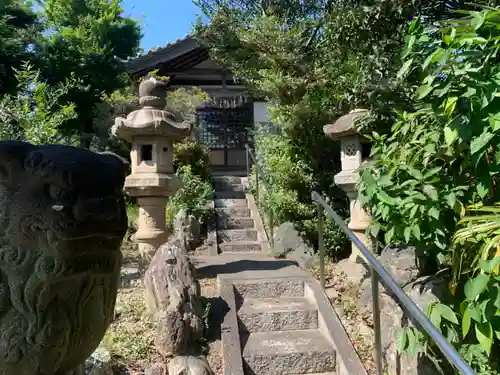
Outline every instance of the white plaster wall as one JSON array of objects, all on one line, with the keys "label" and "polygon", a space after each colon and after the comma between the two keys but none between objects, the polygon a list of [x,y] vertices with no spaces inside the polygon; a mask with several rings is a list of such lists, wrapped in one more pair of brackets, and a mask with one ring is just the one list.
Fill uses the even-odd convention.
[{"label": "white plaster wall", "polygon": [[268,123],[270,120],[270,118],[266,102],[254,102],[253,105],[253,110],[254,124],[263,123]]}]

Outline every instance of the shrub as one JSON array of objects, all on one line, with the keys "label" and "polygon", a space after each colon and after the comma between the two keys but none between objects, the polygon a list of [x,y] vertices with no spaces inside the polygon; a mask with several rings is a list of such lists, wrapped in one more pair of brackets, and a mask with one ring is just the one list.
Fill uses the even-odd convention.
[{"label": "shrub", "polygon": [[[418,85],[414,87],[416,112],[400,112],[390,134],[383,135],[373,134],[372,162],[362,170],[360,188],[363,203],[368,204],[374,217],[373,234],[383,233],[382,241],[386,243],[403,242],[419,246],[427,251],[429,259],[438,259],[439,267],[453,271],[453,277],[450,281],[450,292],[455,296],[451,304],[434,303],[429,307],[428,314],[434,324],[472,365],[478,374],[494,374],[493,352],[498,351],[500,324],[496,321],[500,310],[500,279],[496,273],[498,262],[498,227],[497,208],[489,208],[492,213],[482,218],[466,207],[476,207],[477,203],[499,202],[500,154],[497,149],[500,139],[500,68],[498,55],[500,31],[500,10],[490,8],[482,11],[466,12],[462,19],[445,21],[439,28],[424,28],[418,19],[411,23],[403,54],[404,62],[398,76],[417,78]],[[415,348],[415,338],[423,339],[423,335],[405,333],[399,341],[402,349]]]},{"label": "shrub", "polygon": [[191,166],[187,165],[180,167],[175,174],[181,179],[183,185],[181,189],[171,198],[167,207],[167,223],[172,223],[175,216],[181,209],[185,210],[187,214],[195,216],[199,220],[202,225],[206,224],[209,210],[207,206],[207,202],[210,198],[212,193],[212,187],[210,183],[199,176],[193,173]]},{"label": "shrub", "polygon": [[200,142],[189,139],[174,143],[174,152],[173,159],[174,171],[177,171],[184,166],[189,165],[193,174],[199,176],[204,181],[209,181],[211,175],[209,155],[209,151],[207,147],[201,144]]},{"label": "shrub", "polygon": [[[316,207],[311,200],[310,195],[312,190],[317,190],[321,193],[334,198],[329,200],[329,204],[345,218],[348,214],[346,194],[335,186],[330,184],[328,189],[325,189],[326,182],[321,185],[317,175],[311,172],[308,165],[303,161],[303,156],[294,151],[294,145],[290,138],[275,133],[265,132],[262,128],[258,127],[255,132],[255,154],[264,179],[269,190],[265,190],[264,186],[260,189],[258,202],[261,209],[267,216],[272,212],[275,226],[287,221],[293,222],[306,240],[316,245],[318,236]],[[329,257],[334,259],[344,254],[349,245],[348,239],[334,223],[327,219],[325,223],[325,248]],[[319,174],[325,175],[323,169]]]}]

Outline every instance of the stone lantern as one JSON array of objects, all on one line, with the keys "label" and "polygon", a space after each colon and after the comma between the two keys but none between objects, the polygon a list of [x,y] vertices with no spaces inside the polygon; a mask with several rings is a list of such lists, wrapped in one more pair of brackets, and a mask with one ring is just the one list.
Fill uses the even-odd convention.
[{"label": "stone lantern", "polygon": [[125,118],[116,118],[112,130],[113,134],[131,143],[131,174],[125,179],[125,190],[131,196],[137,197],[137,203],[139,207],[138,226],[134,239],[139,245],[139,251],[143,257],[150,258],[157,248],[167,240],[166,225],[166,207],[169,197],[175,194],[181,186],[180,180],[175,176],[173,168],[173,142],[189,136],[192,131],[192,124],[186,122],[180,123],[175,121],[173,114],[164,110],[166,103],[166,84],[153,78],[142,81],[139,87],[139,101],[141,108],[132,112]]},{"label": "stone lantern", "polygon": [[[324,126],[324,133],[329,137],[335,140],[340,140],[341,148],[341,172],[335,176],[335,183],[345,191],[350,201],[350,221],[348,226],[366,247],[371,250],[371,242],[365,233],[371,222],[371,216],[362,207],[358,199],[357,185],[359,180],[358,170],[363,161],[362,154],[362,144],[367,141],[361,136],[356,127],[356,121],[363,117],[368,115],[368,110],[357,109],[341,117],[332,124]],[[350,259],[355,262],[359,262],[363,260],[363,256],[353,243]]]}]

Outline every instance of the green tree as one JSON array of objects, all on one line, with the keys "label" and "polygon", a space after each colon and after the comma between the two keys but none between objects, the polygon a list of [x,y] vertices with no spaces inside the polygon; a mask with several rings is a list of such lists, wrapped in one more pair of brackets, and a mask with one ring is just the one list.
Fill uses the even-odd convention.
[{"label": "green tree", "polygon": [[21,70],[14,70],[15,77],[18,82],[17,88],[18,92],[0,97],[0,140],[16,139],[28,141],[35,144],[58,143],[73,144],[74,138],[62,136],[59,131],[61,125],[77,116],[74,105],[70,103],[65,103],[62,98],[78,83],[72,76],[63,84],[50,86],[40,78],[40,74],[28,63],[24,63]]},{"label": "green tree", "polygon": [[24,61],[31,60],[33,55],[28,48],[37,35],[38,29],[38,22],[37,17],[30,7],[24,1],[16,0],[2,0],[0,3],[0,95],[15,92],[18,83],[14,73],[15,69],[19,69]]},{"label": "green tree", "polygon": [[120,0],[44,0],[39,2],[42,8],[41,13],[46,32],[39,42],[37,54],[41,67],[41,75],[50,86],[65,82],[72,74],[79,80],[79,84],[69,89],[62,99],[74,103],[78,117],[65,123],[61,130],[63,134],[80,134],[80,146],[89,148],[91,139],[88,135],[94,133],[93,122],[96,105],[102,102],[104,96],[127,86],[128,81],[123,60],[135,55],[138,51],[141,35],[139,25],[135,20],[124,17]]},{"label": "green tree", "polygon": [[[314,189],[332,198],[332,204],[342,213],[347,214],[346,196],[333,182],[333,177],[340,169],[338,144],[326,138],[323,132],[323,126],[337,117],[357,107],[369,108],[382,119],[393,117],[392,106],[404,107],[407,96],[398,88],[399,83],[392,78],[399,67],[398,52],[402,45],[408,19],[415,12],[410,1],[317,1],[295,2],[292,8],[286,1],[222,2],[204,0],[201,5],[210,20],[209,25],[197,27],[197,37],[209,47],[213,57],[232,71],[255,95],[266,99],[271,105],[271,121],[280,129],[279,134],[266,141],[266,134],[259,134],[255,137],[263,166],[274,164],[276,168],[265,168],[272,187],[267,201],[279,221],[294,220],[311,238],[315,237],[313,221],[315,213],[309,194]],[[345,246],[345,239],[338,239],[339,247]]]}]

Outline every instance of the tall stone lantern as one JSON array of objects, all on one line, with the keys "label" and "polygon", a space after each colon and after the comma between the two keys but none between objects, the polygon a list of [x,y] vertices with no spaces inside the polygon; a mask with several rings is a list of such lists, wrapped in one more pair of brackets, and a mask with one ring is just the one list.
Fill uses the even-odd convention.
[{"label": "tall stone lantern", "polygon": [[138,224],[138,229],[133,239],[138,243],[140,252],[143,257],[150,258],[157,248],[167,240],[166,225],[166,207],[169,197],[175,194],[181,186],[180,180],[175,176],[173,168],[173,142],[189,136],[192,131],[192,124],[186,122],[180,123],[175,121],[174,115],[164,109],[166,105],[166,83],[150,78],[139,85],[139,101],[141,108],[132,112],[125,118],[117,117],[111,130],[113,134],[131,143],[131,174],[125,179],[125,190],[130,196],[137,197],[137,203],[139,207]]},{"label": "tall stone lantern", "polygon": [[[359,180],[359,175],[358,170],[363,161],[362,154],[362,144],[367,141],[361,136],[356,127],[356,121],[368,115],[368,110],[357,109],[341,117],[332,124],[324,126],[324,132],[328,137],[340,141],[341,147],[341,163],[342,171],[335,176],[335,183],[345,191],[350,201],[350,221],[348,226],[366,247],[371,250],[371,242],[365,233],[370,224],[372,219],[368,212],[362,208],[358,198],[357,184]],[[350,259],[355,262],[359,262],[363,261],[363,256],[356,246],[352,243],[352,251]]]}]

